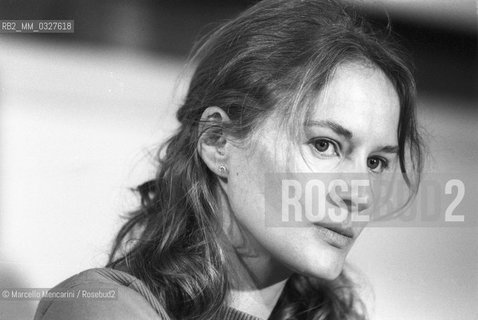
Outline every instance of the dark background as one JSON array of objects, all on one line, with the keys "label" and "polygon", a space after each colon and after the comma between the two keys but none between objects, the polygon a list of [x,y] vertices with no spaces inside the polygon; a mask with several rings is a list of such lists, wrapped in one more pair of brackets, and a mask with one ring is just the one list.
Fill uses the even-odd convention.
[{"label": "dark background", "polygon": [[[231,17],[256,2],[249,0],[201,0],[149,1],[145,0],[129,1],[87,0],[83,1],[63,0],[35,1],[0,1],[0,19],[75,19],[75,34],[35,34],[34,38],[40,36],[52,40],[99,46],[130,46],[157,54],[166,54],[178,57],[186,57],[195,40],[222,21]],[[434,2],[440,5],[445,1],[428,1],[430,8],[429,12],[416,13],[414,8],[399,8],[392,7],[388,10],[392,23],[392,27],[412,56],[416,66],[418,89],[423,93],[446,95],[456,99],[477,100],[478,95],[477,30],[473,14],[477,10],[472,1],[449,1],[449,5],[461,5],[460,11],[472,11],[465,17],[447,17],[446,8],[434,8]],[[384,12],[388,7],[364,6],[363,12],[378,23],[387,23]]]}]

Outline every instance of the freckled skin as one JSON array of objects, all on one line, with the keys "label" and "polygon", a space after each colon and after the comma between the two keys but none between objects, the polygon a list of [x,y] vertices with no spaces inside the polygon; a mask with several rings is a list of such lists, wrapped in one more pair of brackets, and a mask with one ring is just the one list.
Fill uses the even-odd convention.
[{"label": "freckled skin", "polygon": [[[229,175],[227,182],[223,185],[231,211],[237,222],[245,232],[245,236],[252,238],[248,242],[252,250],[258,254],[258,259],[264,262],[255,276],[268,275],[275,272],[282,276],[290,272],[299,272],[304,274],[332,280],[340,274],[347,254],[351,247],[339,248],[330,245],[317,230],[311,222],[306,222],[302,227],[267,227],[265,221],[264,191],[267,186],[264,179],[265,173],[278,172],[320,172],[331,173],[358,172],[368,175],[367,159],[377,146],[397,144],[396,129],[398,125],[399,109],[399,102],[397,94],[391,83],[379,69],[355,63],[349,63],[339,66],[326,88],[319,94],[313,114],[311,118],[315,120],[333,120],[349,130],[353,133],[353,141],[342,158],[319,159],[306,142],[297,143],[295,149],[288,149],[293,154],[286,154],[281,150],[287,150],[286,146],[291,144],[283,132],[278,132],[278,127],[272,119],[265,121],[253,151],[229,145],[230,158],[228,163]],[[329,132],[319,130],[311,133],[330,137]],[[362,230],[361,226],[355,230],[358,235]],[[305,156],[303,157],[297,148],[301,148]]]}]

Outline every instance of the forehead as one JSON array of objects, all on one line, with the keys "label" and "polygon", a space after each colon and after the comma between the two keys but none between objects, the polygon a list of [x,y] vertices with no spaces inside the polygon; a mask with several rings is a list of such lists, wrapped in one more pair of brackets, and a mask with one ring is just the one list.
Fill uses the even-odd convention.
[{"label": "forehead", "polygon": [[393,85],[386,75],[378,68],[360,63],[354,63],[350,62],[339,65],[332,76],[328,83],[320,93],[314,104],[307,120],[325,121],[332,121],[337,123],[351,131],[356,139],[384,138],[380,142],[395,143],[400,110],[398,95]]}]

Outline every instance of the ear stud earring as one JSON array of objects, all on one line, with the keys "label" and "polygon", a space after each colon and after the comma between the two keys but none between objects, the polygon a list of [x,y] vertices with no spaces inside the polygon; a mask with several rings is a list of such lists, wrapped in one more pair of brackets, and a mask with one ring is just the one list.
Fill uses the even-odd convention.
[{"label": "ear stud earring", "polygon": [[227,172],[227,169],[225,165],[219,165],[219,167],[218,167],[220,172],[224,174]]}]

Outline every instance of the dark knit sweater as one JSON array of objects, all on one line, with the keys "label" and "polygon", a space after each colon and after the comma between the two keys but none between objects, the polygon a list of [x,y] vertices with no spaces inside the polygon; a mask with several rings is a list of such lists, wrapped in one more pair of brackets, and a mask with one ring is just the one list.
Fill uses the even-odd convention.
[{"label": "dark knit sweater", "polygon": [[[84,271],[67,279],[49,291],[64,294],[51,299],[43,298],[40,302],[33,320],[61,320],[65,319],[76,320],[84,320],[88,319],[97,320],[111,319],[120,320],[128,319],[147,320],[157,320],[162,319],[159,313],[163,308],[153,294],[142,281],[128,273],[108,268],[97,268]],[[225,307],[220,316],[220,320],[262,320],[256,317],[233,308]]]}]

